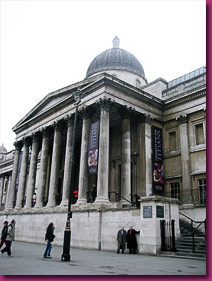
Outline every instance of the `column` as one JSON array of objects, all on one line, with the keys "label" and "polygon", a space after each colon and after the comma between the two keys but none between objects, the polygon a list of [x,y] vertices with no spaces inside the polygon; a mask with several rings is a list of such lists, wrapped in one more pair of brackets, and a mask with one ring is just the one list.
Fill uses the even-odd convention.
[{"label": "column", "polygon": [[36,174],[37,168],[37,161],[39,149],[39,142],[38,137],[37,135],[33,135],[32,148],[30,163],[29,173],[27,185],[26,194],[26,204],[24,208],[31,208],[32,206],[32,202],[31,202],[35,187]]},{"label": "column", "polygon": [[67,134],[66,145],[65,160],[64,173],[63,190],[61,206],[68,206],[69,194],[70,189],[71,173],[71,167],[72,151],[73,133],[73,124],[74,126],[73,118],[70,116],[68,116],[67,119]]},{"label": "column", "polygon": [[146,196],[150,196],[153,194],[152,183],[152,143],[151,124],[151,117],[149,116],[145,116],[144,121],[145,119],[144,127],[145,133],[144,131],[145,137],[145,159],[146,175]]},{"label": "column", "polygon": [[4,178],[5,177],[1,176],[0,181],[0,208],[2,206],[3,202],[2,197],[3,199],[3,194],[4,182]]},{"label": "column", "polygon": [[185,204],[193,204],[192,193],[191,175],[190,164],[189,142],[188,137],[188,119],[186,115],[184,116],[180,115],[182,116],[175,118],[180,122],[179,129],[180,140],[181,156],[182,178],[182,188],[183,196],[182,196],[184,205]]},{"label": "column", "polygon": [[[131,190],[131,149],[130,130],[130,120],[128,116],[126,116],[128,112],[125,112],[125,116],[122,116],[122,148],[121,152],[122,150],[121,175],[121,189],[122,193],[121,195],[129,201],[131,201],[131,196],[130,198]],[[121,200],[123,204],[131,204],[122,198]]]},{"label": "column", "polygon": [[85,110],[83,113],[83,117],[82,136],[81,149],[80,164],[79,183],[78,198],[77,202],[78,204],[83,203],[87,203],[88,180],[88,152],[89,134],[91,122],[90,116],[88,112],[88,111]]},{"label": "column", "polygon": [[58,182],[59,165],[60,157],[61,136],[61,132],[62,128],[60,123],[55,121],[54,128],[55,126],[54,135],[53,150],[51,168],[51,173],[50,178],[49,191],[48,202],[47,207],[55,207],[56,203],[56,197]]},{"label": "column", "polygon": [[14,158],[13,169],[11,183],[9,187],[7,200],[6,205],[6,209],[13,209],[13,206],[15,198],[15,194],[16,182],[18,169],[20,154],[21,149],[22,145],[21,142],[19,142],[14,144],[15,146],[15,153]]},{"label": "column", "polygon": [[97,197],[95,201],[95,203],[105,204],[109,203],[108,194],[108,189],[109,167],[109,114],[111,103],[110,99],[100,99],[99,103],[100,109],[100,124],[99,145],[99,156],[98,169],[97,190]]},{"label": "column", "polygon": [[49,143],[50,133],[48,129],[43,129],[42,132],[43,136],[42,143],[41,157],[39,174],[38,183],[38,187],[36,197],[36,203],[35,207],[38,208],[43,207],[43,199],[45,190],[47,173],[48,156],[49,152]]},{"label": "column", "polygon": [[7,175],[5,178],[3,192],[3,196],[2,201],[5,206],[6,204],[6,203],[8,200],[9,192],[9,188],[11,184],[12,174],[12,173],[8,175],[8,183],[6,187]]},{"label": "column", "polygon": [[28,160],[29,150],[29,143],[27,139],[24,139],[23,142],[24,143],[23,147],[23,151],[21,167],[20,174],[20,179],[18,189],[16,205],[15,209],[21,209],[23,204],[22,204],[23,202],[25,190],[26,179],[27,173]]},{"label": "column", "polygon": [[153,195],[152,178],[152,144],[151,123],[151,119],[152,119],[150,115],[142,115],[141,117],[141,121],[139,135],[139,154],[138,169],[139,171],[138,180],[141,185],[140,187],[142,191],[141,194],[143,196],[149,196]]}]

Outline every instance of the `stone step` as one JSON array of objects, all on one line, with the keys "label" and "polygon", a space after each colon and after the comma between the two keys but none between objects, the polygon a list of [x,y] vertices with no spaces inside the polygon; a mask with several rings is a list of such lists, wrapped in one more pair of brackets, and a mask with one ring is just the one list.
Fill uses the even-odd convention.
[{"label": "stone step", "polygon": [[[180,247],[176,247],[177,251],[177,252],[192,253],[193,253],[192,248],[186,248]],[[200,254],[204,254],[207,252],[204,250],[202,250],[195,248],[195,253]]]},{"label": "stone step", "polygon": [[159,254],[157,255],[167,257],[180,258],[189,259],[202,260],[206,260],[206,255],[202,254],[198,254],[194,253],[185,254],[184,252],[171,252],[163,251]]}]

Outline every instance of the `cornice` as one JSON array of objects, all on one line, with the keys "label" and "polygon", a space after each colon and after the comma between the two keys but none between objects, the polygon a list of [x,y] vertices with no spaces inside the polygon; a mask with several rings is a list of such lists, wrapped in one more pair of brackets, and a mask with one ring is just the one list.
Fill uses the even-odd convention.
[{"label": "cornice", "polygon": [[168,101],[165,101],[164,106],[164,110],[165,110],[175,107],[179,105],[184,104],[193,100],[195,100],[201,97],[207,96],[206,95],[206,89],[193,93],[188,94],[190,95],[185,96],[173,101],[169,101],[169,103],[168,105],[167,103]]}]

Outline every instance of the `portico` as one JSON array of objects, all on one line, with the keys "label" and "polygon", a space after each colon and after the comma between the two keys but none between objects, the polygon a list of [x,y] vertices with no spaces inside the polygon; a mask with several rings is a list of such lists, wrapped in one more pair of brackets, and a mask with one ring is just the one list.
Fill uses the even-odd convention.
[{"label": "portico", "polygon": [[[159,219],[155,211],[158,206],[164,209],[164,218],[168,219],[172,218],[176,219],[177,230],[179,235],[178,204],[186,212],[194,214],[197,219],[205,219],[205,184],[206,167],[205,152],[206,148],[205,137],[205,102],[206,98],[205,83],[205,73],[202,68],[188,76],[169,82],[160,78],[148,84],[141,64],[133,55],[119,47],[119,39],[115,38],[113,47],[97,56],[90,64],[85,79],[76,83],[50,93],[13,127],[16,136],[12,158],[0,161],[0,219],[15,217],[22,224],[26,224],[26,235],[18,238],[27,241],[42,241],[44,226],[53,220],[57,230],[58,241],[62,241],[68,206],[70,190],[78,192],[78,199],[71,195],[73,217],[71,221],[73,243],[79,247],[112,250],[115,246],[115,234],[119,226],[133,224],[135,228],[144,227],[142,239],[152,239],[149,246],[140,244],[140,252],[156,254],[159,248]],[[73,96],[78,89],[84,94],[78,107],[73,179],[71,178],[72,144],[74,129],[73,119],[76,109]],[[90,148],[91,129],[95,123],[97,128],[95,155]],[[152,217],[143,217],[143,209],[152,207]],[[94,159],[96,167],[92,172],[89,168],[91,155]],[[87,241],[91,227],[93,232],[89,245]],[[90,196],[94,185],[97,191]],[[150,231],[148,223],[155,229]],[[143,198],[141,204],[138,199]]]}]

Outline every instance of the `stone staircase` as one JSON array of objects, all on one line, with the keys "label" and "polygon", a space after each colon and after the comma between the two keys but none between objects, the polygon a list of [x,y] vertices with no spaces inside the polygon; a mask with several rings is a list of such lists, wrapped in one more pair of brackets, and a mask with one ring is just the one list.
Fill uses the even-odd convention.
[{"label": "stone staircase", "polygon": [[204,233],[199,230],[196,230],[195,235],[194,242],[195,240],[195,250],[193,253],[193,244],[192,231],[191,224],[189,223],[184,220],[180,220],[180,237],[176,239],[175,244],[177,251],[175,252],[161,251],[161,255],[171,256],[176,257],[199,259],[205,260],[206,258],[206,241]]}]

